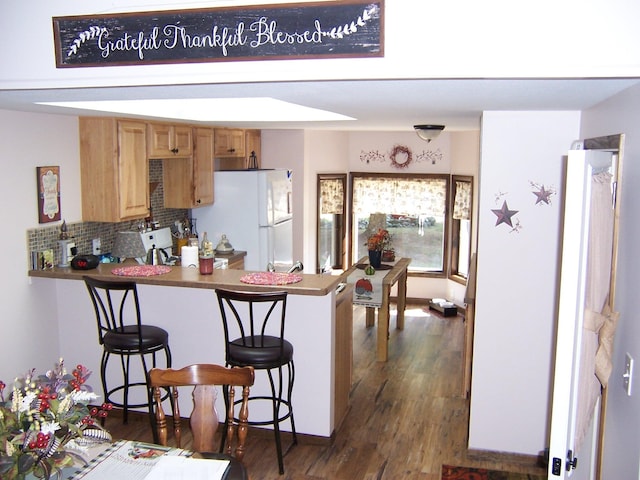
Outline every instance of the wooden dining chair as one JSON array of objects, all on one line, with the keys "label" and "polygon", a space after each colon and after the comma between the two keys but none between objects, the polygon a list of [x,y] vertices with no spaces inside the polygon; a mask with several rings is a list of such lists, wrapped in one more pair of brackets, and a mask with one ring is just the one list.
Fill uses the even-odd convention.
[{"label": "wooden dining chair", "polygon": [[[241,463],[245,452],[245,443],[248,431],[248,403],[250,387],[254,382],[254,371],[252,367],[229,368],[213,364],[195,364],[179,369],[152,369],[149,373],[149,383],[154,396],[156,425],[159,441],[163,445],[167,445],[168,435],[167,420],[162,404],[162,390],[168,388],[171,392],[171,405],[173,413],[173,428],[177,447],[181,449],[181,417],[178,402],[178,387],[193,386],[193,408],[190,418],[190,424],[193,437],[193,450],[202,454],[206,458],[220,458],[214,437],[219,424],[219,419],[215,406],[217,394],[216,386],[228,386],[229,408],[226,414],[227,427],[224,454],[229,457],[233,457]],[[234,406],[235,387],[242,387],[239,415],[234,415]],[[234,440],[236,445],[232,452]]]}]

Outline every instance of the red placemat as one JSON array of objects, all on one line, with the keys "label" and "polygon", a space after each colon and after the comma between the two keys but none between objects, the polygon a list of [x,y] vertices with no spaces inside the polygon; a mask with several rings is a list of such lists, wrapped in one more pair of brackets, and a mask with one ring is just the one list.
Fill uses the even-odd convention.
[{"label": "red placemat", "polygon": [[121,267],[113,269],[112,272],[113,274],[121,276],[148,276],[159,275],[167,273],[171,271],[171,269],[169,266],[159,265],[132,265],[134,266]]},{"label": "red placemat", "polygon": [[266,285],[285,285],[299,282],[302,280],[302,276],[298,274],[277,272],[258,272],[244,275],[240,279],[240,281],[247,284]]}]

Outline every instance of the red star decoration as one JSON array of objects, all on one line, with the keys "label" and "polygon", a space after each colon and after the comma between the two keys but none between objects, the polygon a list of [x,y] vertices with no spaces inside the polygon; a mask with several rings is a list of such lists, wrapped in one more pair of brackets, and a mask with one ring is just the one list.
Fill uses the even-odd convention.
[{"label": "red star decoration", "polygon": [[496,226],[500,225],[501,223],[505,223],[510,226],[513,227],[511,219],[514,215],[519,212],[514,210],[509,210],[508,206],[506,201],[504,201],[501,209],[492,209],[492,211],[497,217]]},{"label": "red star decoration", "polygon": [[544,186],[541,186],[539,191],[533,191],[532,193],[537,196],[536,204],[543,202],[547,204],[550,204],[550,196],[554,193],[550,190],[546,190]]}]

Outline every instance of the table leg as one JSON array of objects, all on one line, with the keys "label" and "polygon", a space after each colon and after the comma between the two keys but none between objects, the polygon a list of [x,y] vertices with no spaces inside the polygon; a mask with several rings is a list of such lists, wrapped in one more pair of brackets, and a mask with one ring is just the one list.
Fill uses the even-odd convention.
[{"label": "table leg", "polygon": [[374,326],[375,322],[375,308],[371,307],[366,307],[366,311],[365,309],[366,315],[365,319],[366,323],[366,327],[370,327]]},{"label": "table leg", "polygon": [[378,311],[377,347],[377,361],[388,361],[388,349],[389,327],[389,309],[390,285],[384,285],[382,295],[382,304]]},{"label": "table leg", "polygon": [[406,292],[407,276],[407,272],[405,269],[404,272],[400,277],[398,281],[397,296],[397,307],[396,328],[402,330],[404,329],[405,312],[406,304]]}]

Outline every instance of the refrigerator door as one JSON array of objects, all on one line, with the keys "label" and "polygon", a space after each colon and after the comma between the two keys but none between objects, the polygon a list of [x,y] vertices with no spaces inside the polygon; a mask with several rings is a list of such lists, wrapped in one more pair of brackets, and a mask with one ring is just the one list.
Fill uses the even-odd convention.
[{"label": "refrigerator door", "polygon": [[259,232],[260,264],[258,269],[262,270],[266,269],[268,263],[272,263],[275,267],[277,271],[285,271],[289,269],[293,263],[292,252],[292,242],[293,238],[292,231],[292,220],[288,220],[272,226],[260,227]]},{"label": "refrigerator door", "polygon": [[277,224],[292,218],[291,201],[291,173],[287,170],[266,170],[259,172],[258,186],[260,203],[259,222],[260,226],[269,226]]}]

